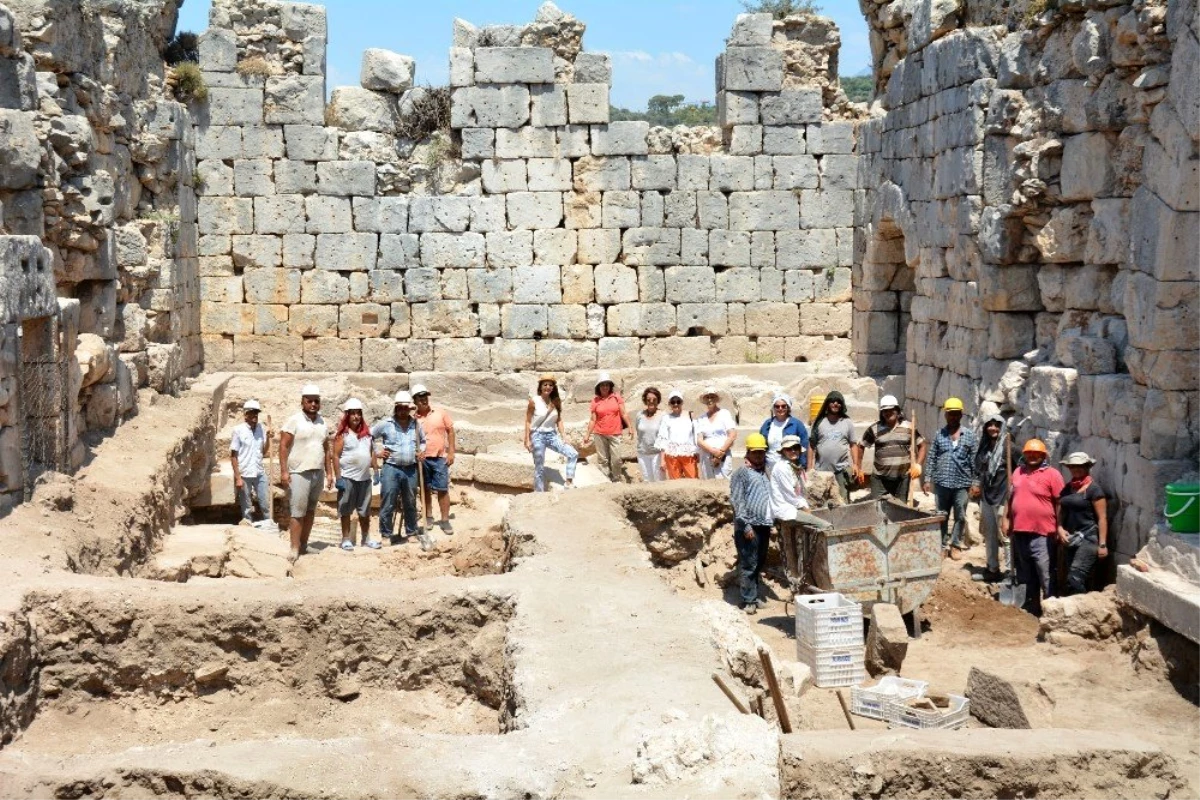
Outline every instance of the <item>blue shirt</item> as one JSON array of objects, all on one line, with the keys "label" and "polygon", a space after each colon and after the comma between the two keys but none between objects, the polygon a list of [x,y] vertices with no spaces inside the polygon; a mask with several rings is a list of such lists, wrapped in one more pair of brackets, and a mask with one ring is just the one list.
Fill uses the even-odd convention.
[{"label": "blue shirt", "polygon": [[771,508],[770,480],[766,470],[760,471],[748,466],[744,466],[735,471],[730,481],[730,497],[735,519],[751,525],[773,525],[774,519]]},{"label": "blue shirt", "polygon": [[973,484],[974,470],[974,459],[977,446],[977,439],[974,432],[964,427],[960,427],[957,447],[948,429],[944,426],[938,433],[929,450],[924,467],[924,473],[927,480],[936,486],[953,489],[969,488]]},{"label": "blue shirt", "polygon": [[[800,440],[800,463],[801,467],[807,467],[807,450],[809,442],[809,436],[807,428],[803,422],[793,416],[789,416],[783,427],[782,436],[796,435]],[[774,419],[773,415],[765,421],[760,428],[759,432],[764,438],[768,437],[770,427]]]},{"label": "blue shirt", "polygon": [[415,417],[410,417],[408,426],[402,428],[394,416],[377,423],[371,429],[372,436],[381,441],[383,448],[389,450],[391,454],[386,463],[398,466],[410,466],[417,462],[417,453],[425,451],[425,436]]}]

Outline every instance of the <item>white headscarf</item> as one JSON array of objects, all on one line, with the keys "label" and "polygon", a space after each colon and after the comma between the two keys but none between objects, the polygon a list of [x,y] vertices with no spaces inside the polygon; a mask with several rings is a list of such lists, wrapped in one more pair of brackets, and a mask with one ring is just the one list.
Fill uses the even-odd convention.
[{"label": "white headscarf", "polygon": [[792,399],[786,394],[781,392],[775,394],[772,400],[772,406],[781,401],[787,405],[789,409],[789,413],[793,406]]}]

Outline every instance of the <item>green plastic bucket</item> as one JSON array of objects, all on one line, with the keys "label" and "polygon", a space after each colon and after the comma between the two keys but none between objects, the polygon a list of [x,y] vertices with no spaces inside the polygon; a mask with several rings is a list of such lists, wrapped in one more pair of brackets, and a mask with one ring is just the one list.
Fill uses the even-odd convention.
[{"label": "green plastic bucket", "polygon": [[1177,533],[1195,533],[1200,532],[1200,484],[1194,483],[1172,483],[1165,486],[1166,502],[1164,513],[1171,530]]}]

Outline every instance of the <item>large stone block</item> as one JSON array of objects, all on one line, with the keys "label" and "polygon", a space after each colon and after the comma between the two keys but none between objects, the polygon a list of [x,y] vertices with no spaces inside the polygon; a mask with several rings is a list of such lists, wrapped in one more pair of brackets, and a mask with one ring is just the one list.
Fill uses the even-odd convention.
[{"label": "large stone block", "polygon": [[201,332],[208,334],[231,335],[253,335],[255,312],[253,306],[242,303],[224,303],[206,302],[201,304],[200,312]]},{"label": "large stone block", "polygon": [[264,95],[262,89],[224,88],[213,87],[209,89],[207,112],[207,123],[214,126],[255,126],[264,124]]},{"label": "large stone block", "polygon": [[218,197],[203,197],[198,199],[198,211],[199,233],[203,235],[212,234],[249,234],[254,232],[254,198]]},{"label": "large stone block", "polygon": [[502,308],[502,320],[501,327],[502,335],[507,339],[539,339],[548,335],[549,329],[547,306],[538,305],[505,304]]},{"label": "large stone block", "polygon": [[485,86],[472,86],[455,89],[452,94],[451,123],[453,128],[494,127],[517,128],[528,122],[530,113],[530,93],[527,87],[520,85],[489,85]]},{"label": "large stone block", "polygon": [[303,355],[304,369],[308,371],[323,372],[359,371],[361,364],[361,348],[360,341],[356,339],[345,339],[334,337],[317,337],[303,340]]},{"label": "large stone block", "polygon": [[726,303],[683,303],[678,305],[676,322],[678,330],[682,331],[691,336],[699,335],[722,336],[728,334],[728,320],[727,307]]},{"label": "large stone block", "polygon": [[1144,186],[1138,189],[1131,202],[1131,217],[1130,222],[1132,263],[1135,268],[1163,281],[1200,281],[1200,215],[1194,212],[1179,212],[1172,209],[1156,195]]},{"label": "large stone block", "polygon": [[287,305],[301,302],[301,272],[294,270],[272,269],[246,269],[243,275],[243,284],[245,292],[245,302],[249,304],[262,303],[282,304]]},{"label": "large stone block", "polygon": [[259,197],[254,199],[254,214],[255,232],[259,234],[284,234],[296,232],[303,232],[305,216],[304,207],[304,198],[298,195],[278,195],[269,197]]},{"label": "large stone block", "polygon": [[792,191],[761,191],[759,192],[735,192],[730,195],[729,204],[730,227],[735,230],[747,230],[752,231],[797,229],[800,225],[800,205]]},{"label": "large stone block", "polygon": [[844,337],[850,334],[851,330],[853,308],[851,303],[839,303],[835,304],[815,303],[803,307],[800,316],[800,333],[807,336],[815,336],[819,335]]},{"label": "large stone block", "polygon": [[310,196],[305,198],[306,233],[349,233],[354,231],[351,200],[346,197]]},{"label": "large stone block", "polygon": [[637,276],[637,271],[631,267],[620,264],[601,264],[594,268],[595,292],[596,301],[605,304],[632,303],[637,302],[639,296]]},{"label": "large stone block", "polygon": [[242,157],[248,159],[277,158],[283,158],[285,153],[283,129],[275,127],[247,127],[242,130]]},{"label": "large stone block", "polygon": [[478,335],[478,319],[468,302],[461,300],[435,300],[425,303],[415,303],[411,307],[413,337],[437,339],[443,337],[463,338]]},{"label": "large stone block", "polygon": [[687,266],[667,267],[664,275],[667,302],[676,303],[698,303],[707,302],[715,297],[716,287],[715,271],[709,267]]},{"label": "large stone block", "polygon": [[309,305],[299,304],[290,306],[289,311],[289,331],[294,336],[312,337],[317,336],[336,336],[338,329],[339,306],[331,305]]},{"label": "large stone block", "polygon": [[517,231],[499,231],[488,233],[486,237],[487,263],[489,267],[512,267],[532,264],[533,256],[533,232],[526,230]]},{"label": "large stone block", "polygon": [[800,228],[835,228],[852,227],[854,223],[854,192],[846,190],[802,190],[800,194]]},{"label": "large stone block", "polygon": [[437,371],[454,372],[490,371],[490,348],[480,339],[460,338],[435,341],[434,346],[434,367]]},{"label": "large stone block", "polygon": [[380,236],[378,268],[383,269],[406,269],[420,266],[419,236],[415,234],[384,234]]},{"label": "large stone block", "polygon": [[315,261],[318,268],[339,271],[365,271],[375,269],[378,249],[378,235],[371,233],[343,233],[339,234],[321,234],[317,236],[317,241]]},{"label": "large stone block", "polygon": [[563,195],[557,192],[517,192],[506,195],[506,204],[509,227],[523,229],[558,228],[563,218]]},{"label": "large stone block", "polygon": [[330,161],[318,163],[317,168],[318,192],[325,195],[344,196],[371,196],[375,195],[376,175],[375,163],[366,161]]},{"label": "large stone block", "polygon": [[349,298],[349,277],[333,272],[316,270],[303,273],[301,280],[301,302],[314,305],[323,304],[338,304],[348,302]]},{"label": "large stone block", "polygon": [[762,142],[762,152],[772,155],[797,155],[806,153],[807,149],[804,126],[768,126],[763,129]]},{"label": "large stone block", "polygon": [[311,194],[317,192],[317,184],[315,164],[300,161],[280,160],[275,163],[275,189],[280,194]]},{"label": "large stone block", "polygon": [[391,326],[390,306],[373,303],[355,303],[339,306],[338,335],[343,338],[378,338],[387,335]]},{"label": "large stone block", "polygon": [[746,334],[752,336],[795,336],[800,334],[800,316],[797,306],[792,303],[759,302],[747,304],[745,312],[745,326]]},{"label": "large stone block", "polygon": [[592,153],[597,156],[645,155],[649,152],[646,138],[649,131],[649,123],[644,121],[617,121],[606,124],[593,126],[591,131]]},{"label": "large stone block", "polygon": [[572,371],[584,369],[594,369],[597,362],[597,346],[595,342],[590,342],[555,340],[543,340],[536,343],[537,366],[539,370],[556,371]]},{"label": "large stone block", "polygon": [[760,123],[758,94],[750,92],[724,91],[718,94],[718,125],[724,128],[729,126],[743,124],[755,124]]},{"label": "large stone block", "polygon": [[554,82],[554,52],[548,48],[536,47],[479,47],[474,50],[475,82],[479,84],[546,84]]},{"label": "large stone block", "polygon": [[748,156],[736,156],[714,155],[709,158],[710,170],[709,186],[714,191],[726,192],[749,191],[754,189],[754,159]]},{"label": "large stone block", "polygon": [[1113,189],[1114,172],[1109,139],[1104,133],[1086,133],[1064,138],[1060,175],[1061,195],[1063,200],[1088,200],[1109,195]]},{"label": "large stone block", "polygon": [[482,183],[484,190],[490,194],[501,194],[510,192],[527,191],[528,187],[526,162],[522,160],[506,160],[493,159],[482,162],[481,168]]},{"label": "large stone block", "polygon": [[762,95],[760,102],[760,111],[762,123],[767,126],[819,123],[822,117],[823,105],[821,88],[816,86],[807,86],[802,88],[785,90],[776,95]]},{"label": "large stone block", "polygon": [[527,126],[515,129],[500,128],[496,131],[495,156],[502,159],[517,158],[549,158],[555,156],[556,142],[554,131],[542,128]]},{"label": "large stone block", "polygon": [[235,160],[234,165],[234,175],[235,191],[239,196],[246,197],[272,195],[276,193],[272,175],[272,161],[268,159],[257,159],[255,160]]},{"label": "large stone block", "polygon": [[233,235],[231,242],[231,255],[235,266],[239,268],[252,267],[280,267],[282,262],[281,253],[282,241],[280,237],[272,235]]},{"label": "large stone block", "polygon": [[834,267],[838,262],[837,253],[837,239],[834,229],[814,229],[797,231],[781,231],[776,234],[776,264],[781,269],[820,268]]},{"label": "large stone block", "polygon": [[782,53],[768,46],[732,46],[727,48],[721,58],[718,79],[722,89],[738,91],[777,92],[782,88],[784,69]]},{"label": "large stone block", "polygon": [[1053,430],[1072,430],[1078,419],[1078,372],[1074,369],[1042,365],[1031,368],[1027,386],[1028,398],[1027,407],[1031,421],[1036,427]]},{"label": "large stone block", "polygon": [[565,126],[568,120],[566,91],[564,86],[555,84],[531,85],[531,105],[530,124],[539,127],[556,127]]},{"label": "large stone block", "polygon": [[580,263],[593,264],[599,264],[612,263],[616,261],[621,249],[621,232],[616,230],[596,228],[577,231],[578,245],[577,258]]},{"label": "large stone block", "polygon": [[643,343],[641,351],[641,364],[646,367],[667,367],[708,365],[714,363],[712,341],[707,335],[699,336],[683,336],[659,337],[647,340]]},{"label": "large stone block", "polygon": [[467,128],[462,130],[461,152],[464,160],[479,160],[492,158],[495,154],[495,130],[487,128]]},{"label": "large stone block", "polygon": [[512,301],[512,277],[511,270],[507,268],[492,268],[484,270],[469,270],[467,275],[469,294],[469,298],[472,302],[485,303],[506,303]]},{"label": "large stone block", "polygon": [[477,198],[450,196],[415,195],[410,198],[409,207],[409,231],[414,233],[437,232],[462,232],[467,230],[471,220],[472,201]]},{"label": "large stone block", "polygon": [[[210,125],[198,127],[196,131],[196,159],[201,160],[223,160],[239,158],[242,154],[241,127]],[[7,132],[13,141],[22,141],[21,133],[10,130]],[[24,119],[19,115],[9,113],[9,116],[0,115],[4,119]],[[28,133],[33,134],[32,125]],[[36,160],[32,166],[36,169]],[[31,141],[36,141],[35,134]]]},{"label": "large stone block", "polygon": [[750,267],[750,233],[743,231],[711,230],[709,236],[709,263],[714,266],[743,267]]},{"label": "large stone block", "polygon": [[623,235],[622,242],[625,263],[633,266],[646,265],[663,266],[680,264],[680,230],[672,228],[655,228],[637,227],[626,230]]},{"label": "large stone block", "polygon": [[459,268],[481,268],[485,265],[486,243],[484,234],[467,232],[465,233],[426,233],[421,236],[421,261],[423,266],[436,269]]},{"label": "large stone block", "polygon": [[303,124],[322,125],[325,117],[325,81],[322,75],[294,75],[268,77],[265,84],[264,117],[266,124]]},{"label": "large stone block", "polygon": [[855,142],[855,122],[825,122],[814,125],[809,125],[806,129],[806,138],[808,145],[808,152],[813,155],[834,154],[849,154],[854,152]]},{"label": "large stone block", "polygon": [[286,125],[284,131],[288,158],[300,161],[324,161],[337,159],[338,150],[338,129],[324,127],[320,125]]},{"label": "large stone block", "polygon": [[414,58],[383,49],[375,48],[368,48],[363,53],[360,77],[362,88],[399,94],[413,87],[416,65]]},{"label": "large stone block", "polygon": [[401,340],[391,339],[365,339],[361,343],[362,369],[367,372],[408,373],[434,369],[433,342],[428,340],[412,339]]},{"label": "large stone block", "polygon": [[550,158],[532,158],[527,161],[528,189],[535,192],[550,191],[570,191],[572,187],[572,164],[568,159]]},{"label": "large stone block", "polygon": [[234,72],[237,66],[237,39],[235,33],[231,30],[213,27],[205,31],[199,38],[198,44],[199,64],[205,71],[218,72]]},{"label": "large stone block", "polygon": [[611,84],[612,76],[611,57],[605,53],[597,53],[581,52],[576,56],[574,64],[574,82],[589,84]]},{"label": "large stone block", "polygon": [[558,229],[542,229],[534,232],[534,264],[543,264],[566,265],[575,263],[577,248],[577,232],[572,230]]},{"label": "large stone block", "polygon": [[618,191],[630,190],[631,181],[630,158],[621,157],[597,157],[585,156],[575,161],[573,167],[574,179],[574,187],[577,192]]},{"label": "large stone block", "polygon": [[357,197],[353,199],[353,212],[355,229],[361,231],[384,233],[403,233],[407,230],[408,198],[397,196],[371,198],[365,197]]},{"label": "large stone block", "polygon": [[573,125],[600,124],[609,123],[609,84],[595,84],[575,83],[566,86],[569,123]]},{"label": "large stone block", "polygon": [[562,303],[561,276],[560,267],[552,265],[534,265],[514,268],[512,272],[514,301],[518,303]]}]

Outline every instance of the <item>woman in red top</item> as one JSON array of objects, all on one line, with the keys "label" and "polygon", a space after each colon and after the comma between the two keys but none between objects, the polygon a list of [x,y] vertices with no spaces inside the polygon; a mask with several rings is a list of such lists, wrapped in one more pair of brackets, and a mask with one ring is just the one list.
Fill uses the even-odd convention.
[{"label": "woman in red top", "polygon": [[590,420],[583,442],[586,447],[594,440],[600,470],[613,482],[621,481],[623,477],[621,466],[621,459],[618,447],[622,430],[628,431],[631,436],[634,429],[628,418],[623,399],[616,391],[611,377],[606,373],[601,373],[595,385],[595,394],[590,406]]},{"label": "woman in red top", "polygon": [[1018,580],[1026,586],[1025,610],[1037,616],[1041,616],[1041,599],[1055,596],[1053,577],[1057,551],[1055,539],[1058,529],[1058,514],[1059,498],[1065,483],[1060,473],[1046,464],[1048,454],[1046,446],[1040,439],[1031,439],[1023,447],[1023,463],[1012,473],[1011,502],[1007,511],[1006,527],[1012,537],[1015,567]]}]

